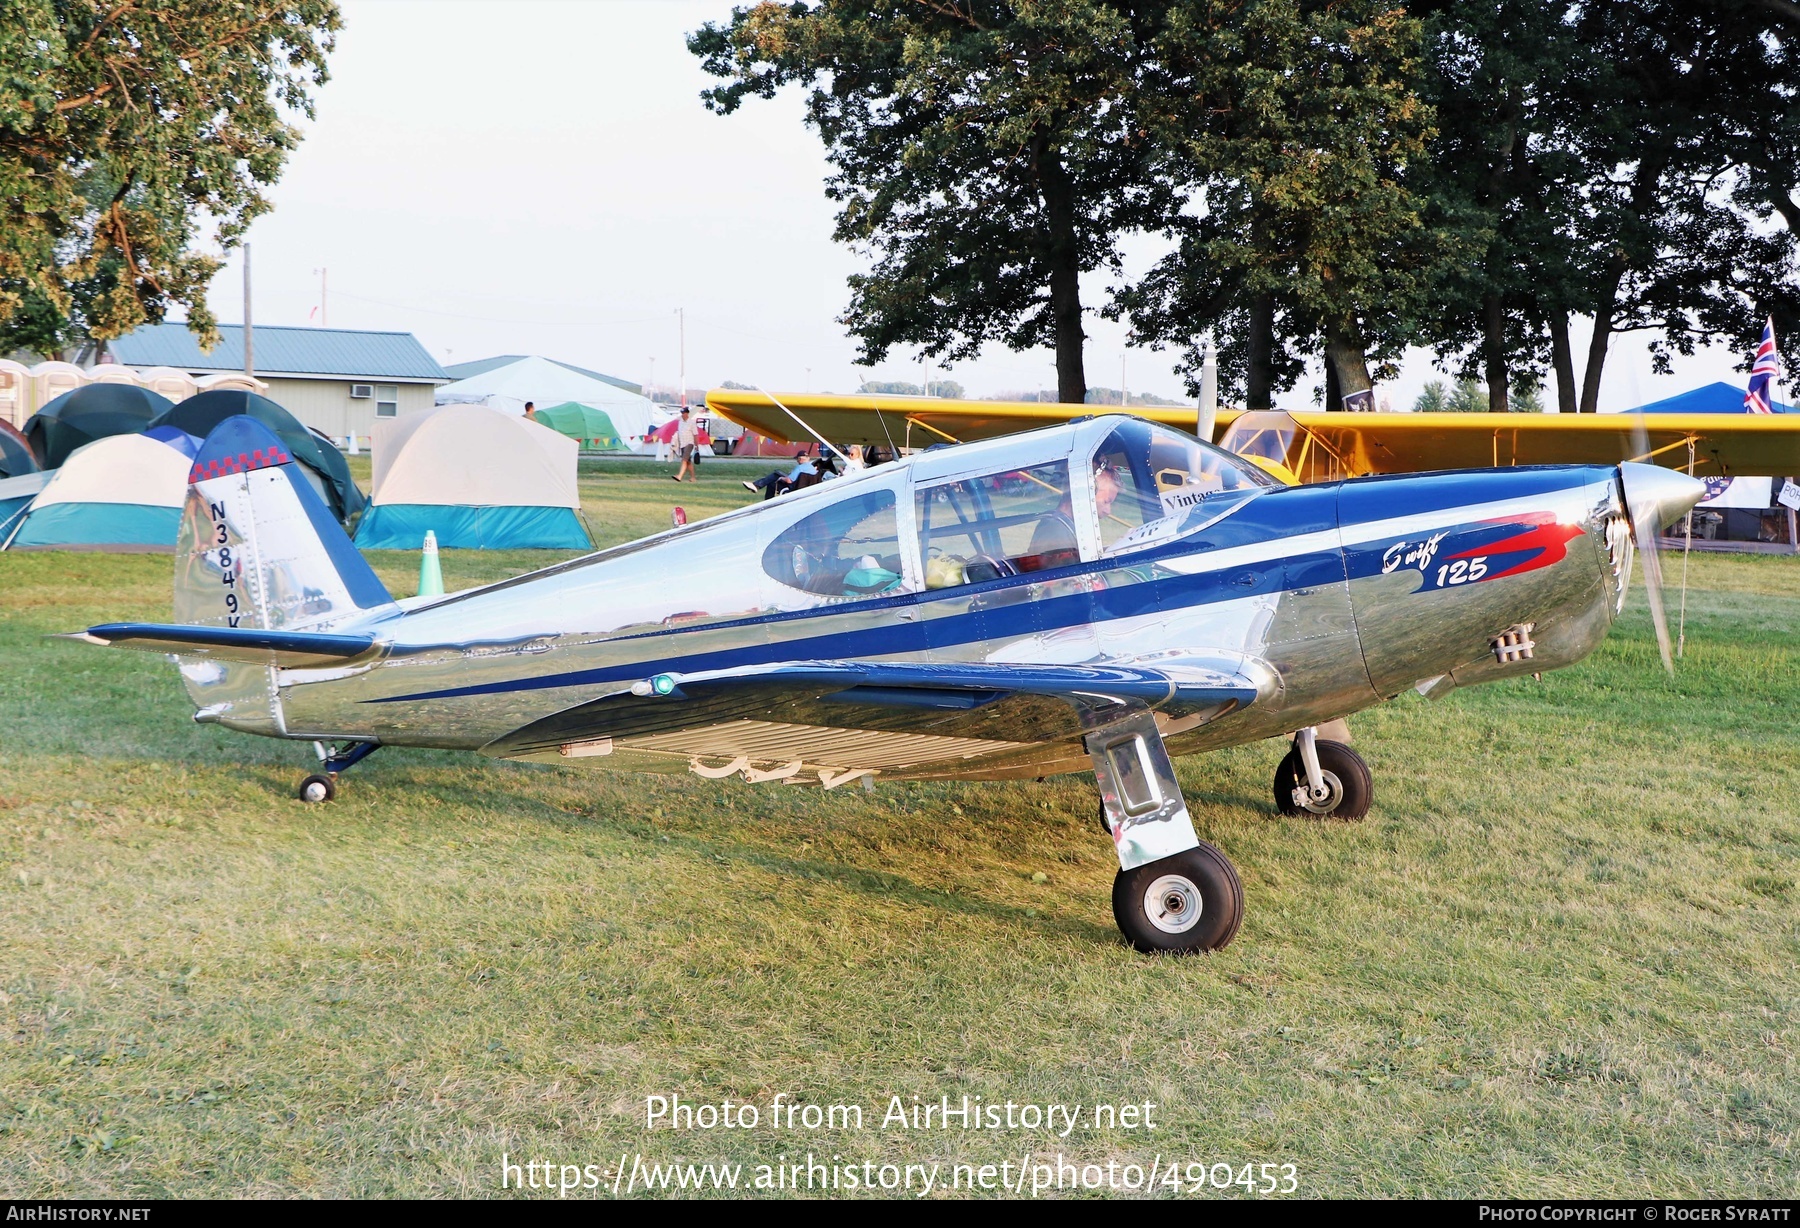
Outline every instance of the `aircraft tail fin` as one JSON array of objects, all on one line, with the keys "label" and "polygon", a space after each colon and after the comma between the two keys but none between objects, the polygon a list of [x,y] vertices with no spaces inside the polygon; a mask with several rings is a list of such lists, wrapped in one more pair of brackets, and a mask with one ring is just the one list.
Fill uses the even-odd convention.
[{"label": "aircraft tail fin", "polygon": [[195,456],[176,552],[174,615],[178,624],[279,631],[321,629],[395,605],[391,596],[348,538],[276,435],[251,417],[228,417],[209,434]]}]

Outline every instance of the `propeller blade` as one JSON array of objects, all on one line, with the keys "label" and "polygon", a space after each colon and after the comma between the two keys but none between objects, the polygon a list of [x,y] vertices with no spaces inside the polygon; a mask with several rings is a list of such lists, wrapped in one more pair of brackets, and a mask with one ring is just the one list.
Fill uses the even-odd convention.
[{"label": "propeller blade", "polygon": [[1657,539],[1661,528],[1649,520],[1634,518],[1634,527],[1637,537],[1647,596],[1662,662],[1670,676],[1674,673],[1672,643],[1662,597],[1663,578]]},{"label": "propeller blade", "polygon": [[[1666,669],[1673,675],[1673,649],[1662,596],[1663,580],[1658,541],[1662,529],[1687,514],[1705,494],[1705,484],[1686,475],[1651,464],[1628,461],[1619,465],[1621,491],[1641,559],[1644,581],[1660,653]],[[1633,434],[1643,431],[1641,417]],[[1646,444],[1636,455],[1648,451]]]}]

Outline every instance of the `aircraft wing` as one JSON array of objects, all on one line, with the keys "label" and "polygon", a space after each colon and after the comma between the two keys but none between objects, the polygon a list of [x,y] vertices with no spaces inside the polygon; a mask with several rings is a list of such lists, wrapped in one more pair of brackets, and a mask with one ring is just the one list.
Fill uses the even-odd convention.
[{"label": "aircraft wing", "polygon": [[1782,476],[1800,473],[1800,415],[1702,414],[1647,414],[1328,413],[1303,411],[1289,416],[1315,440],[1315,448],[1334,457],[1347,475],[1544,464],[1613,464],[1629,459],[1686,469],[1692,440],[1695,471],[1698,476]]},{"label": "aircraft wing", "polygon": [[716,671],[659,674],[522,728],[484,748],[486,753],[507,757],[530,755],[597,738],[642,738],[739,721],[813,727],[867,729],[1028,744],[1073,738],[1082,732],[1074,704],[1128,705],[1177,711],[1199,723],[1248,706],[1280,686],[1272,670],[1249,658],[1230,656],[1217,659],[1159,659],[1153,664],[1095,664],[1075,665],[897,662],[787,662]]},{"label": "aircraft wing", "polygon": [[[1697,475],[1800,475],[1800,415],[1701,414],[1605,415],[1446,413],[1417,414],[1303,411],[1273,415],[1288,426],[1281,443],[1288,468],[1308,482],[1371,474],[1542,464],[1615,464],[1628,458],[1686,469],[1692,440]],[[794,415],[838,445],[888,444],[919,449],[938,442],[979,440],[1058,424],[1110,410],[1103,406],[891,396],[763,393],[721,389],[707,393],[707,409],[783,443],[813,440]],[[1131,406],[1130,414],[1192,433],[1197,425],[1195,408]],[[1227,436],[1243,411],[1221,408],[1216,419],[1220,439]]]},{"label": "aircraft wing", "polygon": [[[786,443],[818,442],[793,415],[839,446],[883,445],[919,449],[943,442],[968,442],[1056,425],[1104,411],[1106,407],[1040,402],[983,401],[878,395],[796,394],[716,389],[707,393],[707,409],[764,436]],[[1197,416],[1191,407],[1132,407],[1133,414],[1192,432]]]}]

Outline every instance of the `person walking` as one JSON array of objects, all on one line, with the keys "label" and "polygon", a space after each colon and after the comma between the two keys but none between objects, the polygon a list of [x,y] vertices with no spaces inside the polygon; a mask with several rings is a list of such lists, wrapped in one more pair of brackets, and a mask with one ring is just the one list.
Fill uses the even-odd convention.
[{"label": "person walking", "polygon": [[693,466],[698,447],[697,431],[689,408],[684,405],[680,411],[679,423],[674,436],[674,444],[681,463],[672,480],[683,482],[685,474],[691,480],[699,480]]}]

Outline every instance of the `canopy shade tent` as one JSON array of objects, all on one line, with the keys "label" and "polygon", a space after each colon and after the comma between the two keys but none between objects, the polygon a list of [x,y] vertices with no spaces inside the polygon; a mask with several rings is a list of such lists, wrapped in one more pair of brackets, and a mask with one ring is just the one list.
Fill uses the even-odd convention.
[{"label": "canopy shade tent", "polygon": [[566,435],[595,450],[624,451],[624,444],[609,415],[603,411],[577,402],[566,402],[562,404],[536,410],[533,417],[536,422]]},{"label": "canopy shade tent", "polygon": [[642,396],[537,356],[529,356],[438,388],[434,397],[438,404],[480,404],[520,414],[528,401],[540,407],[574,402],[606,412],[620,437],[628,442],[646,435],[660,418],[653,402]]},{"label": "canopy shade tent", "polygon": [[[1671,413],[1745,414],[1745,388],[1719,381],[1667,398],[1639,406],[1623,412],[1652,414]],[[1791,413],[1793,407],[1776,402],[1772,407],[1776,413]]]},{"label": "canopy shade tent", "polygon": [[150,425],[156,427],[171,426],[202,440],[225,418],[244,413],[266,426],[284,443],[339,522],[348,522],[365,504],[364,496],[352,479],[345,457],[298,421],[287,410],[273,400],[246,390],[218,390],[206,391],[171,406],[157,416]]},{"label": "canopy shade tent", "polygon": [[75,450],[15,522],[4,547],[8,549],[69,549],[114,552],[174,552],[192,459],[166,442],[139,434],[110,436]]},{"label": "canopy shade tent", "polygon": [[373,443],[373,486],[370,503],[356,529],[355,544],[366,549],[419,549],[427,529],[434,532],[440,547],[485,549],[516,548],[585,549],[593,543],[579,517],[576,472],[579,444],[547,427],[483,405],[443,405],[379,424]]},{"label": "canopy shade tent", "polygon": [[9,423],[0,419],[0,479],[16,477],[35,472],[40,468],[24,436]]},{"label": "canopy shade tent", "polygon": [[53,399],[27,421],[24,434],[41,468],[58,469],[75,450],[98,439],[140,433],[160,414],[173,407],[174,403],[154,392],[137,386],[113,383],[95,383],[76,388]]}]

